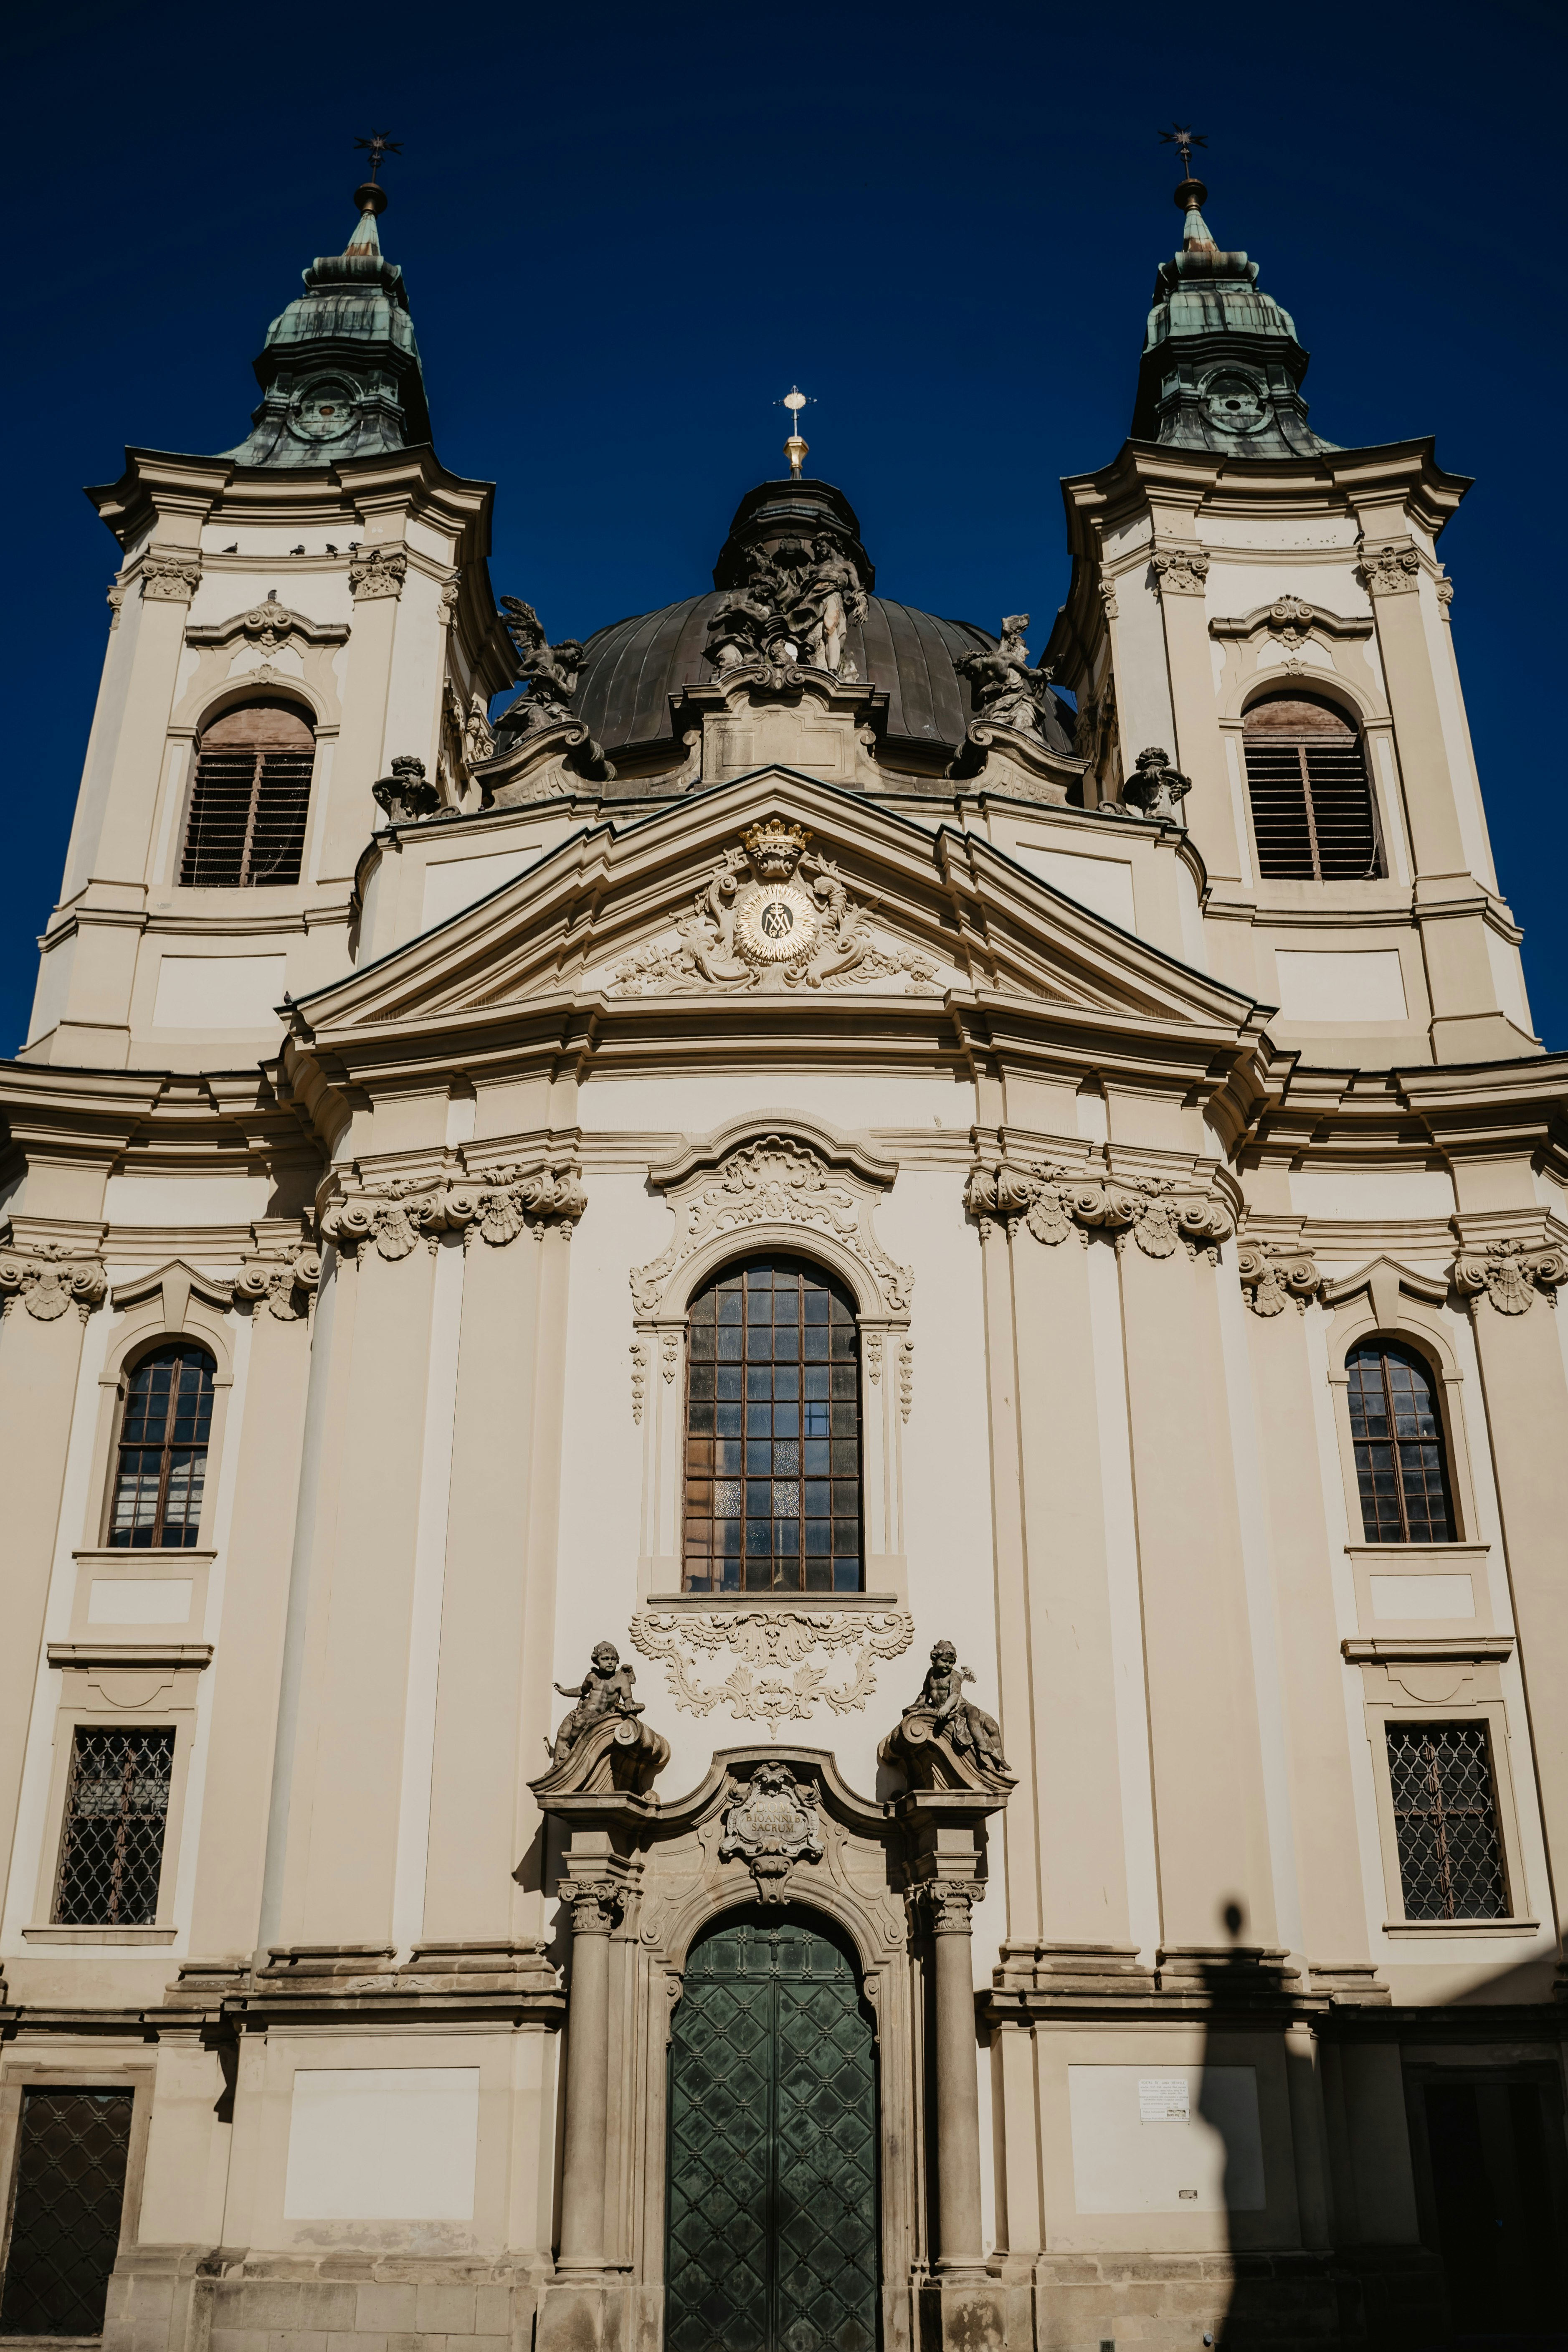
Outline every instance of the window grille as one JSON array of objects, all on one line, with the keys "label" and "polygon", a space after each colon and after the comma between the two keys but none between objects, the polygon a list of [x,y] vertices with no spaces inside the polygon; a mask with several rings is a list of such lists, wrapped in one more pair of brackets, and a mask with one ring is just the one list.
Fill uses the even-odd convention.
[{"label": "window grille", "polygon": [[1392,1724],[1387,1728],[1388,1757],[1405,1916],[1411,1919],[1495,1918],[1508,1916],[1488,1727],[1482,1720],[1445,1725]]},{"label": "window grille", "polygon": [[1275,698],[1252,707],[1244,722],[1244,748],[1259,869],[1262,877],[1331,880],[1373,878],[1383,873],[1372,797],[1360,738],[1339,712],[1328,705],[1300,698]]},{"label": "window grille", "polygon": [[854,1306],[844,1289],[823,1271],[796,1258],[763,1257],[728,1268],[690,1304],[688,1379],[684,1585],[689,1591],[857,1591],[862,1588],[858,1337]]},{"label": "window grille", "polygon": [[102,2332],[108,2284],[119,2247],[133,2095],[128,2090],[28,2088],[23,2093],[11,2233],[0,2310],[0,2336],[95,2336]]},{"label": "window grille", "polygon": [[62,1925],[138,1926],[154,1925],[172,1776],[175,1732],[170,1727],[119,1729],[83,1726],[76,1728],[53,1919]]},{"label": "window grille", "polygon": [[1455,1536],[1442,1429],[1434,1381],[1427,1366],[1414,1350],[1379,1339],[1352,1350],[1347,1360],[1350,1412],[1366,1542],[1451,1542]]},{"label": "window grille", "polygon": [[180,879],[187,887],[240,887],[294,884],[300,879],[313,765],[314,740],[311,730],[295,709],[285,704],[252,703],[226,714],[204,732],[200,745]]},{"label": "window grille", "polygon": [[161,1347],[142,1359],[129,1379],[121,1428],[109,1537],[112,1548],[193,1548],[198,1541],[216,1362],[207,1351],[185,1342]]}]

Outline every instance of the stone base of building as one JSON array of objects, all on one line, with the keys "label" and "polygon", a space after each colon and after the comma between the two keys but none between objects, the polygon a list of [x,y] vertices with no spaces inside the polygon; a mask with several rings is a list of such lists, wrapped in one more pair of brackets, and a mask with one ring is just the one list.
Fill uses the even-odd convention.
[{"label": "stone base of building", "polygon": [[343,2352],[506,2352],[531,2340],[546,2283],[546,2266],[520,2260],[514,2264],[330,2252],[310,2259],[209,2247],[140,2247],[122,2254],[110,2286],[101,2352],[322,2352],[330,2336]]},{"label": "stone base of building", "polygon": [[[1401,2247],[1326,2253],[1047,2255],[1038,2260],[1034,2273],[1033,2352],[1101,2352],[1108,2342],[1122,2352],[1132,2347],[1195,2347],[1208,2337],[1226,2352],[1267,2347],[1269,2352],[1326,2352],[1326,2347],[1366,2347],[1368,2352],[1413,2352],[1447,2332],[1447,2302],[1437,2259],[1424,2249]],[[1008,2347],[1031,2342],[1028,2333],[1004,2337]]]}]

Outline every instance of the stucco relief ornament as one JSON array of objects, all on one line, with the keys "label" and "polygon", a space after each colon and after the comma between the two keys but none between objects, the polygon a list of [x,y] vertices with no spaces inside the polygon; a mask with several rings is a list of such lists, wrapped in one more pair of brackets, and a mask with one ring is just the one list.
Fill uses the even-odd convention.
[{"label": "stucco relief ornament", "polygon": [[0,1310],[8,1318],[19,1299],[31,1318],[40,1321],[54,1321],[74,1304],[83,1324],[107,1294],[108,1280],[101,1260],[90,1254],[72,1252],[58,1243],[44,1242],[20,1252],[8,1251],[0,1257]]},{"label": "stucco relief ornament", "polygon": [[1413,546],[1402,548],[1386,548],[1373,551],[1362,550],[1359,561],[1364,583],[1372,594],[1410,591],[1417,587],[1420,570],[1420,555]]},{"label": "stucco relief ornament", "polygon": [[1516,1237],[1495,1242],[1481,1253],[1460,1253],[1452,1267],[1455,1286],[1468,1299],[1473,1315],[1483,1295],[1489,1296],[1499,1313],[1521,1315],[1531,1308],[1539,1289],[1555,1307],[1557,1287],[1568,1280],[1568,1250],[1554,1246],[1534,1251]]},{"label": "stucco relief ornament", "polygon": [[172,601],[188,603],[193,599],[202,577],[200,557],[164,557],[150,555],[143,559],[140,575],[142,598],[148,601]]},{"label": "stucco relief ornament", "polygon": [[724,1812],[719,1855],[721,1862],[740,1858],[750,1867],[762,1902],[775,1905],[784,1901],[793,1870],[798,1863],[819,1861],[823,1852],[817,1790],[811,1780],[799,1780],[784,1765],[762,1764],[753,1771],[749,1783],[730,1782],[735,1798]]},{"label": "stucco relief ornament", "polygon": [[679,945],[650,943],[616,966],[607,993],[612,996],[659,995],[705,987],[729,992],[845,988],[902,976],[905,993],[939,994],[935,964],[900,945],[879,943],[867,925],[867,908],[852,898],[836,865],[808,851],[809,833],[773,818],[751,828],[740,847],[731,847],[695,896],[692,913],[678,920]]},{"label": "stucco relief ornament", "polygon": [[245,1263],[232,1286],[236,1300],[262,1305],[277,1320],[292,1321],[313,1314],[321,1270],[320,1252],[312,1247],[303,1245],[283,1259],[258,1256]]},{"label": "stucco relief ornament", "polygon": [[1323,1279],[1314,1260],[1305,1252],[1283,1251],[1259,1240],[1246,1240],[1239,1245],[1237,1256],[1237,1274],[1251,1309],[1260,1317],[1270,1318],[1282,1312],[1287,1304],[1293,1301],[1300,1314],[1304,1314],[1309,1302],[1320,1295]]},{"label": "stucco relief ornament", "polygon": [[1306,644],[1313,616],[1313,607],[1302,600],[1286,595],[1276,600],[1268,610],[1269,625],[1284,648],[1290,653],[1297,653]]},{"label": "stucco relief ornament", "polygon": [[1210,560],[1206,553],[1196,551],[1160,551],[1152,556],[1152,565],[1162,590],[1183,593],[1203,593],[1210,567]]},{"label": "stucco relief ornament", "polygon": [[[695,1612],[642,1612],[631,1620],[631,1640],[644,1655],[665,1664],[669,1695],[678,1710],[704,1717],[724,1704],[736,1722],[763,1722],[773,1737],[781,1721],[810,1719],[819,1704],[840,1715],[861,1710],[876,1688],[876,1663],[902,1654],[913,1640],[913,1620],[904,1612],[783,1611],[775,1606],[764,1611]],[[705,1665],[717,1666],[727,1651],[738,1660],[726,1677],[716,1682],[701,1679]],[[829,1681],[829,1673],[841,1666],[845,1679]]]},{"label": "stucco relief ornament", "polygon": [[1201,1253],[1216,1264],[1219,1246],[1235,1231],[1230,1211],[1216,1195],[1180,1187],[1172,1179],[1150,1178],[1129,1181],[1079,1175],[1049,1162],[1027,1168],[1005,1161],[993,1170],[980,1164],[971,1171],[964,1188],[964,1206],[985,1239],[999,1222],[1012,1237],[1020,1223],[1038,1241],[1054,1247],[1077,1227],[1085,1247],[1096,1228],[1110,1233],[1120,1255],[1129,1232],[1143,1255],[1161,1259],[1173,1255],[1179,1244],[1192,1259]]},{"label": "stucco relief ornament", "polygon": [[407,555],[401,548],[373,547],[352,557],[349,565],[349,581],[352,593],[356,601],[400,596],[407,574]]}]

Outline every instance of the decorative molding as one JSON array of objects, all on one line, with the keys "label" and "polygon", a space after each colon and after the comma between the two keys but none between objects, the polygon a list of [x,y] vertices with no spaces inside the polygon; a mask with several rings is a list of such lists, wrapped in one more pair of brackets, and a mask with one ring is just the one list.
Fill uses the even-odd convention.
[{"label": "decorative molding", "polygon": [[883,1333],[879,1330],[872,1329],[862,1332],[862,1360],[868,1377],[873,1386],[879,1385],[883,1368]]},{"label": "decorative molding", "polygon": [[679,1333],[673,1328],[667,1328],[660,1333],[660,1360],[662,1376],[667,1385],[673,1382],[679,1360]]},{"label": "decorative molding", "polygon": [[1110,1231],[1120,1255],[1129,1231],[1144,1255],[1162,1259],[1173,1255],[1179,1244],[1192,1259],[1201,1252],[1216,1264],[1219,1245],[1235,1232],[1231,1212],[1218,1193],[1159,1177],[1128,1181],[1082,1177],[1053,1163],[1023,1168],[1005,1161],[993,1170],[977,1163],[966,1179],[963,1205],[976,1222],[983,1240],[1002,1222],[1011,1240],[1020,1221],[1039,1242],[1056,1246],[1077,1226],[1085,1247],[1094,1228]]},{"label": "decorative molding", "polygon": [[1169,592],[1186,594],[1203,594],[1210,567],[1210,557],[1200,550],[1155,551],[1151,559],[1162,593]]},{"label": "decorative molding", "polygon": [[1241,1242],[1237,1254],[1237,1275],[1251,1309],[1266,1318],[1281,1313],[1288,1302],[1293,1300],[1300,1314],[1304,1314],[1308,1302],[1321,1295],[1323,1278],[1313,1258],[1303,1251],[1283,1249],[1263,1241],[1252,1239]]},{"label": "decorative molding", "polygon": [[900,1346],[898,1353],[900,1408],[902,1421],[907,1424],[912,1410],[913,1397],[913,1370],[914,1343],[907,1335]]},{"label": "decorative molding", "polygon": [[1217,616],[1209,621],[1209,634],[1216,639],[1245,640],[1269,631],[1289,651],[1298,651],[1310,635],[1337,639],[1363,640],[1373,635],[1374,625],[1370,615],[1345,616],[1296,596],[1283,595],[1269,604],[1259,606],[1240,616]]},{"label": "decorative molding", "polygon": [[345,644],[351,633],[346,624],[319,624],[282,604],[271,590],[263,603],[234,614],[223,623],[186,630],[186,644],[204,648],[223,647],[242,637],[269,654],[297,639],[312,647]]},{"label": "decorative molding", "polygon": [[922,1882],[910,1890],[909,1896],[912,1932],[918,1933],[922,1926],[933,1934],[972,1934],[972,1908],[984,1898],[985,1888],[984,1881],[950,1879]]},{"label": "decorative molding", "polygon": [[646,1382],[648,1360],[647,1349],[639,1337],[632,1342],[629,1351],[633,1361],[632,1387],[633,1391],[633,1423],[641,1426],[646,1399]]},{"label": "decorative molding", "polygon": [[1417,588],[1421,567],[1421,556],[1414,545],[1406,544],[1371,551],[1363,546],[1358,554],[1358,565],[1364,583],[1372,595],[1414,591]]},{"label": "decorative molding", "polygon": [[778,1905],[785,1899],[791,1875],[797,1863],[816,1863],[824,1854],[817,1788],[810,1779],[798,1780],[786,1765],[763,1763],[754,1768],[749,1782],[730,1781],[733,1800],[724,1811],[719,1861],[742,1860],[750,1867],[761,1902]]},{"label": "decorative molding", "polygon": [[712,1174],[700,1174],[673,1189],[668,1196],[677,1219],[677,1235],[660,1257],[629,1273],[634,1306],[640,1318],[658,1315],[681,1267],[708,1240],[767,1223],[791,1224],[821,1231],[852,1253],[868,1272],[889,1314],[907,1315],[914,1282],[913,1269],[898,1265],[882,1249],[872,1233],[870,1190],[836,1176],[816,1152],[788,1137],[772,1133],[729,1153]]},{"label": "decorative molding", "polygon": [[142,594],[144,600],[179,602],[189,604],[202,579],[202,565],[198,555],[173,556],[148,555],[142,559],[140,575]]},{"label": "decorative molding", "polygon": [[587,1206],[587,1195],[576,1168],[511,1164],[451,1180],[414,1178],[358,1184],[321,1212],[320,1234],[352,1262],[367,1240],[389,1262],[408,1256],[422,1239],[434,1253],[443,1232],[460,1232],[466,1252],[477,1235],[490,1246],[504,1246],[526,1228],[539,1240],[552,1225],[566,1238]]},{"label": "decorative molding", "polygon": [[371,547],[350,558],[349,581],[352,593],[356,601],[401,596],[407,572],[407,554],[401,547]]},{"label": "decorative molding", "polygon": [[748,830],[741,845],[730,848],[693,897],[692,912],[676,920],[679,945],[652,940],[616,965],[606,993],[613,997],[659,995],[707,987],[725,992],[826,987],[836,990],[902,975],[907,994],[940,994],[936,967],[930,959],[895,944],[879,945],[867,925],[865,906],[852,898],[835,863],[807,851],[810,834],[773,818]]},{"label": "decorative molding", "polygon": [[102,1259],[96,1253],[74,1251],[58,1243],[46,1240],[22,1248],[11,1244],[0,1259],[0,1314],[9,1318],[19,1299],[34,1320],[47,1322],[59,1318],[74,1303],[83,1324],[108,1294],[108,1280]]},{"label": "decorative molding", "polygon": [[1451,579],[1445,577],[1436,582],[1436,593],[1438,603],[1446,606],[1451,605],[1455,595],[1455,584]]},{"label": "decorative molding", "polygon": [[118,1313],[157,1295],[163,1328],[173,1335],[184,1331],[190,1299],[195,1297],[217,1313],[228,1313],[234,1305],[235,1285],[230,1281],[207,1275],[180,1256],[111,1287],[110,1304]]},{"label": "decorative molding", "polygon": [[441,588],[436,614],[439,625],[448,627],[455,614],[459,596],[462,571],[460,566],[454,570]]},{"label": "decorative molding", "polygon": [[116,580],[108,586],[106,600],[111,612],[110,633],[118,628],[127,591],[125,586]]},{"label": "decorative molding", "polygon": [[1447,1303],[1449,1282],[1424,1275],[1383,1254],[1352,1274],[1324,1284],[1321,1295],[1323,1305],[1332,1308],[1345,1304],[1364,1290],[1369,1294],[1372,1310],[1378,1328],[1392,1330],[1399,1321],[1401,1293],[1428,1306],[1438,1307]]},{"label": "decorative molding", "polygon": [[1539,1289],[1555,1307],[1557,1287],[1568,1280],[1568,1250],[1557,1244],[1536,1250],[1519,1238],[1500,1238],[1480,1251],[1461,1250],[1453,1263],[1452,1280],[1475,1315],[1482,1294],[1489,1295],[1495,1308],[1505,1315],[1521,1315],[1530,1310]]},{"label": "decorative molding", "polygon": [[1099,594],[1101,600],[1104,614],[1108,621],[1119,618],[1119,608],[1117,601],[1117,582],[1111,578],[1101,577],[1097,583]]},{"label": "decorative molding", "polygon": [[248,1255],[233,1285],[233,1297],[258,1306],[264,1302],[268,1312],[277,1319],[287,1322],[313,1317],[321,1270],[321,1256],[318,1249],[304,1244],[281,1256],[267,1251]]},{"label": "decorative molding", "polygon": [[[703,1718],[723,1703],[736,1722],[763,1722],[773,1738],[782,1721],[809,1719],[820,1703],[840,1716],[863,1709],[876,1688],[876,1662],[900,1655],[913,1641],[913,1618],[903,1611],[813,1611],[775,1605],[755,1611],[692,1612],[642,1611],[631,1620],[630,1639],[643,1655],[666,1666],[669,1695],[678,1710]],[[706,1683],[695,1679],[701,1665],[727,1652],[738,1661],[722,1682]],[[828,1683],[828,1660],[840,1654],[848,1678],[837,1685]]]},{"label": "decorative molding", "polygon": [[557,1895],[571,1910],[574,1934],[610,1934],[620,1919],[626,1899],[625,1888],[616,1881],[562,1878],[557,1885]]}]

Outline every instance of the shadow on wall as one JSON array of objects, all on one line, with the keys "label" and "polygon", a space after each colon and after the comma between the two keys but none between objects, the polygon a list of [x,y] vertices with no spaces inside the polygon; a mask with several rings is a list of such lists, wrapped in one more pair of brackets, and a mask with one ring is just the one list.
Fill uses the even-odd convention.
[{"label": "shadow on wall", "polygon": [[[1255,2252],[1256,2231],[1237,2221],[1262,2210],[1259,2126],[1242,2036],[1278,2030],[1300,1987],[1279,1956],[1243,1943],[1244,1913],[1233,1903],[1223,1915],[1229,1948],[1199,1963],[1208,2017],[1196,2112],[1225,2146],[1224,2188],[1232,2273],[1227,2307],[1201,2342],[1233,2352],[1352,2347],[1377,2352],[1568,2352],[1568,2140],[1564,2126],[1564,2009],[1543,1995],[1542,1966],[1496,1970],[1458,2003],[1429,2011],[1338,2005],[1316,2020],[1315,2047],[1287,2044],[1293,2129],[1300,2168],[1304,2140],[1322,2147],[1323,2198],[1314,2221],[1310,2186],[1302,2198],[1302,2252]],[[1418,2245],[1376,2225],[1401,2203],[1408,2215],[1412,2186]]]}]

